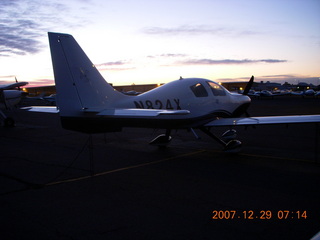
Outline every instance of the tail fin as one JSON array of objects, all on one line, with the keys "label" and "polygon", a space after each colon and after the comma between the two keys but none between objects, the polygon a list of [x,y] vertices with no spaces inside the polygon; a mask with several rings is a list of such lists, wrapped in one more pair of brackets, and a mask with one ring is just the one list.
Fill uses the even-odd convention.
[{"label": "tail fin", "polygon": [[73,116],[80,115],[83,110],[93,108],[106,108],[111,107],[113,103],[121,98],[125,97],[124,95],[114,90],[112,86],[107,83],[76,41],[71,35],[58,33],[53,33],[49,32],[48,34],[55,80],[57,92],[57,106],[59,107],[61,116]]}]

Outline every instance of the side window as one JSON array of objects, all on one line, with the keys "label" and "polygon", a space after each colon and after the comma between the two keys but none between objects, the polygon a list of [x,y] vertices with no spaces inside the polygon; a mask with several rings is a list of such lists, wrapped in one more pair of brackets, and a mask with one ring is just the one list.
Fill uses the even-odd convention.
[{"label": "side window", "polygon": [[226,94],[225,90],[219,85],[213,82],[207,82],[210,87],[212,91],[214,96],[225,96]]},{"label": "side window", "polygon": [[198,83],[196,84],[191,86],[190,88],[196,97],[207,97],[208,95],[208,94],[205,88],[202,84]]}]

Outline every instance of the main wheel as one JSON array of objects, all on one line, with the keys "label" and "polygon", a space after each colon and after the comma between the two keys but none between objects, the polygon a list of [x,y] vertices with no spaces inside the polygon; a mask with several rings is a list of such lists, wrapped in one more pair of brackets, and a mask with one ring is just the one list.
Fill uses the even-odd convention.
[{"label": "main wheel", "polygon": [[233,153],[237,153],[241,151],[241,149],[242,143],[238,140],[232,140],[228,142],[225,147],[224,152]]}]

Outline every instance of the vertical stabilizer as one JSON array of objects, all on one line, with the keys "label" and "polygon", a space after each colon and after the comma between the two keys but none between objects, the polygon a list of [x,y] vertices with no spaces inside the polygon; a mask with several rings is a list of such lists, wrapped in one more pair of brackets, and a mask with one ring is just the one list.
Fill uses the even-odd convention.
[{"label": "vertical stabilizer", "polygon": [[83,110],[95,108],[108,108],[112,107],[113,103],[121,98],[125,97],[124,95],[114,90],[114,88],[106,82],[99,72],[76,41],[71,35],[58,33],[49,33],[48,34],[55,80],[57,92],[57,105],[59,108],[61,116],[78,116],[82,114]]}]

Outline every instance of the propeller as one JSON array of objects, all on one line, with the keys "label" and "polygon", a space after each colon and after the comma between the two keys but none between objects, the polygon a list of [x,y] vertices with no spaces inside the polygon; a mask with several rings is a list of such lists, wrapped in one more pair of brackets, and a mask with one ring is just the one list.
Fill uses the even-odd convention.
[{"label": "propeller", "polygon": [[245,89],[243,93],[243,95],[248,95],[249,92],[253,84],[254,80],[254,76],[252,76],[247,84]]},{"label": "propeller", "polygon": [[[252,74],[252,76],[247,84],[245,89],[243,93],[243,95],[248,95],[249,92],[253,84],[254,80],[254,76]],[[244,113],[246,117],[250,117],[250,115],[247,111],[247,109]]]}]

